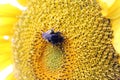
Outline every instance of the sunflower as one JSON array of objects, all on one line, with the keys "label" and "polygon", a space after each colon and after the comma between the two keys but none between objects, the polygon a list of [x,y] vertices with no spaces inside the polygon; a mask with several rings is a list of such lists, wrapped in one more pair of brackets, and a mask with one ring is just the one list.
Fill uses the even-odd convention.
[{"label": "sunflower", "polygon": [[15,0],[1,0],[0,3],[0,51],[1,49],[0,56],[0,79],[3,80],[15,80],[13,76],[12,69],[13,65],[12,67],[12,58],[11,54],[12,56],[11,49],[11,42],[13,31],[13,27],[17,20],[18,20],[17,16],[21,14],[22,10],[26,9],[24,8],[26,7],[22,7],[25,5],[26,1],[24,0],[18,0],[18,2]]},{"label": "sunflower", "polygon": [[[78,79],[91,80],[96,79],[111,80],[111,79],[115,80],[120,79],[120,64],[119,60],[120,46],[120,36],[119,38],[120,30],[119,24],[120,16],[120,5],[119,7],[120,1],[118,0],[97,0],[97,2],[94,0],[75,0],[77,1],[55,0],[57,1],[51,0],[44,1],[33,0],[35,1],[30,1],[28,5],[28,9],[19,17],[19,20],[15,27],[15,32],[13,38],[13,49],[14,63],[15,69],[14,67],[14,72],[16,79],[21,80],[48,80],[65,79],[69,80]],[[20,13],[18,9],[15,9],[16,14],[12,13],[8,17],[8,11],[6,15],[1,13],[2,16],[7,16],[7,18],[1,18],[4,24],[3,28],[1,30],[1,38],[2,48],[0,62],[0,68],[1,70],[5,69],[6,70],[12,67],[11,62],[11,52],[10,43],[11,35],[13,34],[10,30],[15,22],[17,21],[16,16]],[[14,80],[11,73],[7,80]],[[57,34],[57,40],[58,44],[55,44],[54,38]],[[9,24],[10,29],[6,28]],[[60,41],[61,37],[65,40]],[[5,64],[1,63],[5,61]]]}]

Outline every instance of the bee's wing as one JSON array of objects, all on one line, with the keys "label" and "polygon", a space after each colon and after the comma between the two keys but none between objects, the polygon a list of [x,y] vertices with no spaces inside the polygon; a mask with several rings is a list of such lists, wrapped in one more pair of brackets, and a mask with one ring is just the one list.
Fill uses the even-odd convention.
[{"label": "bee's wing", "polygon": [[52,35],[47,33],[43,33],[42,36],[42,37],[48,41],[51,39]]}]

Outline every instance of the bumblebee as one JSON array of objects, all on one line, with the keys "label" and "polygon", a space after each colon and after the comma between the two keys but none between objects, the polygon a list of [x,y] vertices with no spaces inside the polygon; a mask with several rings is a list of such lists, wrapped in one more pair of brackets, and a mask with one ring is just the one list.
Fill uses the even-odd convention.
[{"label": "bumblebee", "polygon": [[64,39],[61,35],[61,33],[59,32],[55,32],[52,30],[48,30],[48,31],[43,33],[42,36],[44,39],[53,44],[62,43]]}]

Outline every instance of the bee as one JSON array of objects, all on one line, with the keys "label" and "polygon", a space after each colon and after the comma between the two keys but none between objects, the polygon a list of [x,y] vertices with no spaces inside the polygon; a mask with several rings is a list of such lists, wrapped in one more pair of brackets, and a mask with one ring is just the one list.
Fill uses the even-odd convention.
[{"label": "bee", "polygon": [[64,39],[61,35],[61,33],[59,32],[55,32],[51,29],[52,30],[48,30],[48,31],[43,33],[42,36],[44,39],[53,44],[62,43]]}]

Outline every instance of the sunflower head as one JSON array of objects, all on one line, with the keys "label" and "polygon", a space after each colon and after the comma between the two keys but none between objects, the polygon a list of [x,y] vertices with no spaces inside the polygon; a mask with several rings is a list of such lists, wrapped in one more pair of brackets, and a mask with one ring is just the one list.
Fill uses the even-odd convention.
[{"label": "sunflower head", "polygon": [[[16,26],[13,41],[13,49],[15,66],[15,70],[16,78],[19,80],[45,80],[49,79],[52,80],[61,79],[59,80],[66,79],[71,79],[69,80],[78,79],[84,79],[88,80],[99,79],[105,80],[106,79],[119,79],[120,77],[120,64],[118,64],[118,56],[116,53],[112,44],[113,32],[111,28],[111,24],[110,20],[104,17],[101,13],[101,9],[99,5],[96,1],[92,0],[80,0],[72,1],[66,0],[68,1],[62,0],[45,0],[41,1],[35,0],[29,2],[28,8],[20,17],[20,19]],[[50,32],[44,33],[48,36],[43,35],[43,32],[45,32],[53,28],[55,32],[60,31],[64,37],[64,42],[63,40],[62,44],[53,45],[42,38],[49,39],[47,38],[53,34],[49,33]],[[51,37],[50,38],[52,41]]]}]

